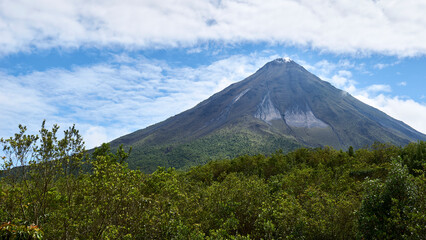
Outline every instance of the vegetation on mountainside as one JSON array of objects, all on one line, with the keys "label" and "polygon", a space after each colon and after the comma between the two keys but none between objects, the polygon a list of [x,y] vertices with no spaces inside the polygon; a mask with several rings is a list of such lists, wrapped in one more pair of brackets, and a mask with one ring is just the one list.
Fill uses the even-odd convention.
[{"label": "vegetation on mountainside", "polygon": [[281,136],[269,136],[257,134],[246,130],[224,129],[215,133],[195,140],[182,143],[178,142],[174,143],[159,145],[137,145],[133,146],[133,150],[128,162],[131,169],[138,169],[145,173],[151,173],[155,171],[159,165],[166,168],[171,167],[178,169],[188,169],[192,166],[202,165],[212,160],[225,159],[231,159],[245,154],[250,155],[254,155],[260,153],[274,153],[277,149],[281,149],[286,152],[302,147],[292,139]]},{"label": "vegetation on mountainside", "polygon": [[113,154],[106,143],[89,155],[85,153],[83,143],[77,130],[73,127],[69,128],[61,139],[57,138],[58,126],[49,131],[43,124],[40,134],[36,136],[25,134],[25,127],[20,127],[20,132],[8,139],[2,139],[4,168],[0,182],[0,239],[217,239],[423,239],[426,234],[426,183],[426,142],[411,143],[404,147],[376,143],[368,149],[340,151],[329,148],[306,149],[302,148],[286,154],[279,151],[269,156],[260,155],[246,156],[215,161],[183,171],[159,167],[153,174],[146,174],[128,168],[126,160],[129,155],[121,147]]}]

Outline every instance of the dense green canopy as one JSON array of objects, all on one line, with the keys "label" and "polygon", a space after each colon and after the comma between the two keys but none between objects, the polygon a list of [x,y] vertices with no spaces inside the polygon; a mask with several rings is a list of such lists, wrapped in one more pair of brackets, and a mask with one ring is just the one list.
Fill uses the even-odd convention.
[{"label": "dense green canopy", "polygon": [[426,203],[425,196],[426,142],[411,143],[404,147],[377,143],[366,149],[338,151],[331,148],[301,149],[285,154],[279,151],[269,156],[261,155],[243,156],[230,160],[211,161],[205,165],[181,171],[159,167],[153,174],[145,174],[137,170],[130,170],[126,164],[127,153],[121,148],[114,154],[106,143],[89,155],[85,153],[83,143],[77,130],[73,127],[69,128],[61,140],[57,136],[58,126],[49,131],[43,126],[38,136],[25,135],[25,128],[21,126],[21,132],[9,139],[2,139],[5,166],[0,183],[0,238],[5,239],[116,239],[422,239],[426,234]]}]

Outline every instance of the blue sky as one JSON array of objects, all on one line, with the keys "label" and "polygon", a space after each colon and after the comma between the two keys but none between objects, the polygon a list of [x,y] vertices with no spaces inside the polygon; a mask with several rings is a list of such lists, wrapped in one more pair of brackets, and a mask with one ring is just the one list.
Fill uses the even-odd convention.
[{"label": "blue sky", "polygon": [[426,2],[421,0],[382,1],[362,0],[356,1],[308,0],[224,0],[198,1],[188,0],[100,1],[66,0],[1,0],[0,5],[0,137],[9,137],[18,130],[18,124],[26,125],[35,134],[45,118],[50,125],[57,123],[64,129],[73,124],[80,130],[89,148],[166,119],[191,107],[232,83],[244,79],[266,63],[279,57],[289,57],[323,79],[363,101],[408,124],[417,130],[426,133],[426,19]]}]

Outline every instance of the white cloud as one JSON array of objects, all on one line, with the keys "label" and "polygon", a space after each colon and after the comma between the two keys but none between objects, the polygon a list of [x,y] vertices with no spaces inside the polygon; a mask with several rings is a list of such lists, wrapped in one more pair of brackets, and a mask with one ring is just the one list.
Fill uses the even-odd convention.
[{"label": "white cloud", "polygon": [[396,61],[392,63],[378,63],[374,65],[374,68],[381,70],[388,67],[394,66],[402,62],[399,60],[397,61]]},{"label": "white cloud", "polygon": [[202,1],[182,0],[177,2],[173,0],[147,0],[143,1],[123,0],[102,1],[68,0],[3,0],[0,5],[0,53],[7,54],[35,49],[62,48],[76,48],[88,46],[103,47],[121,46],[128,49],[159,47],[193,46],[204,41],[222,41],[226,43],[235,43],[249,41],[257,42],[282,43],[289,45],[306,46],[327,51],[363,54],[373,52],[403,56],[422,55],[426,53],[426,33],[424,29],[426,22],[424,15],[426,11],[426,2],[421,0],[389,1],[377,1],[365,0],[353,1],[313,0],[289,1],[273,0],[269,1],[253,0]]},{"label": "white cloud", "polygon": [[391,92],[391,87],[389,85],[379,84],[374,84],[369,86],[364,90],[370,93],[387,92]]},{"label": "white cloud", "polygon": [[384,93],[389,93],[392,91],[390,85],[374,84],[364,88],[357,88],[356,85],[348,85],[343,89],[361,101],[378,109],[384,112],[395,119],[400,120],[404,122],[418,131],[426,134],[426,125],[424,119],[426,119],[426,104],[417,102],[412,99],[408,98],[404,98],[400,96],[393,96]]},{"label": "white cloud", "polygon": [[324,60],[322,60],[311,67],[311,71],[318,75],[322,79],[329,82],[337,88],[341,89],[347,92],[352,93],[357,90],[356,89],[355,85],[358,83],[352,79],[352,72],[346,69],[351,68],[356,68],[356,66],[352,64],[349,65],[345,63],[343,65],[339,63],[337,64],[331,63],[326,60],[327,64],[324,64]]},{"label": "white cloud", "polygon": [[403,81],[401,82],[400,82],[396,85],[401,86],[406,86],[407,84],[407,82]]},{"label": "white cloud", "polygon": [[355,83],[350,79],[352,77],[352,73],[350,71],[344,70],[339,70],[337,74],[333,75],[331,79],[328,79],[330,83],[331,83],[337,87],[338,88],[346,89]]},{"label": "white cloud", "polygon": [[[426,133],[426,124],[424,120],[426,117],[426,104],[417,102],[412,99],[399,96],[391,96],[392,88],[386,84],[373,84],[362,88],[358,87],[358,83],[352,79],[353,73],[347,69],[352,69],[363,72],[365,71],[361,65],[361,67],[353,64],[347,64],[335,63],[324,60],[322,60],[312,65],[307,64],[303,64],[306,68],[321,76],[321,79],[326,80],[336,87],[344,90],[344,94],[348,93],[365,103],[374,107],[384,112],[394,118],[402,121],[421,132]],[[397,85],[405,86],[407,82],[402,82]]]},{"label": "white cloud", "polygon": [[387,65],[382,63],[378,63],[374,65],[374,68],[381,69],[385,68],[386,66],[387,68]]},{"label": "white cloud", "polygon": [[86,146],[95,147],[101,146],[100,145],[100,143],[104,143],[109,141],[106,128],[98,126],[92,126],[90,127],[81,135],[84,135],[84,139]]},{"label": "white cloud", "polygon": [[415,129],[423,133],[426,133],[426,125],[424,119],[426,119],[426,105],[417,102],[411,99],[404,99],[397,96],[393,97],[382,94],[377,95],[373,96],[366,94],[355,95],[355,97],[364,102],[376,108],[377,108],[396,119],[401,120]]},{"label": "white cloud", "polygon": [[89,149],[100,144],[136,130],[158,122],[194,106],[201,101],[226,87],[230,84],[243,79],[254,72],[266,62],[279,56],[260,53],[246,56],[238,55],[229,57],[198,68],[182,67],[172,67],[164,62],[139,58],[131,58],[127,56],[116,56],[114,60],[121,62],[106,63],[83,67],[76,67],[71,70],[59,69],[52,69],[42,72],[33,72],[26,75],[13,76],[0,72],[0,84],[2,88],[0,99],[0,137],[9,137],[17,130],[17,124],[27,125],[33,134],[38,130],[43,119],[47,119],[48,124],[58,123],[62,128],[66,128],[74,123],[81,132]]}]

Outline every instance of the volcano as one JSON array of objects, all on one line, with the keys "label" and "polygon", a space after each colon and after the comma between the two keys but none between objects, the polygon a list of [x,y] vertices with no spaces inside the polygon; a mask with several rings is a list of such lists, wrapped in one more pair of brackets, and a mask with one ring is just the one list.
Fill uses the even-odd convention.
[{"label": "volcano", "polygon": [[335,88],[329,83],[320,79],[289,58],[280,58],[266,64],[252,75],[241,81],[233,84],[190,109],[164,121],[121,137],[111,142],[112,147],[122,144],[133,148],[128,167],[140,169],[146,172],[152,172],[159,166],[180,168],[204,163],[212,159],[231,158],[245,154],[268,154],[281,148],[285,152],[301,147],[318,147],[329,146],[339,149],[346,149],[350,146],[357,148],[366,147],[375,142],[383,142],[399,145],[404,145],[416,140],[426,140],[426,136],[407,125],[358,100],[346,92]]}]

